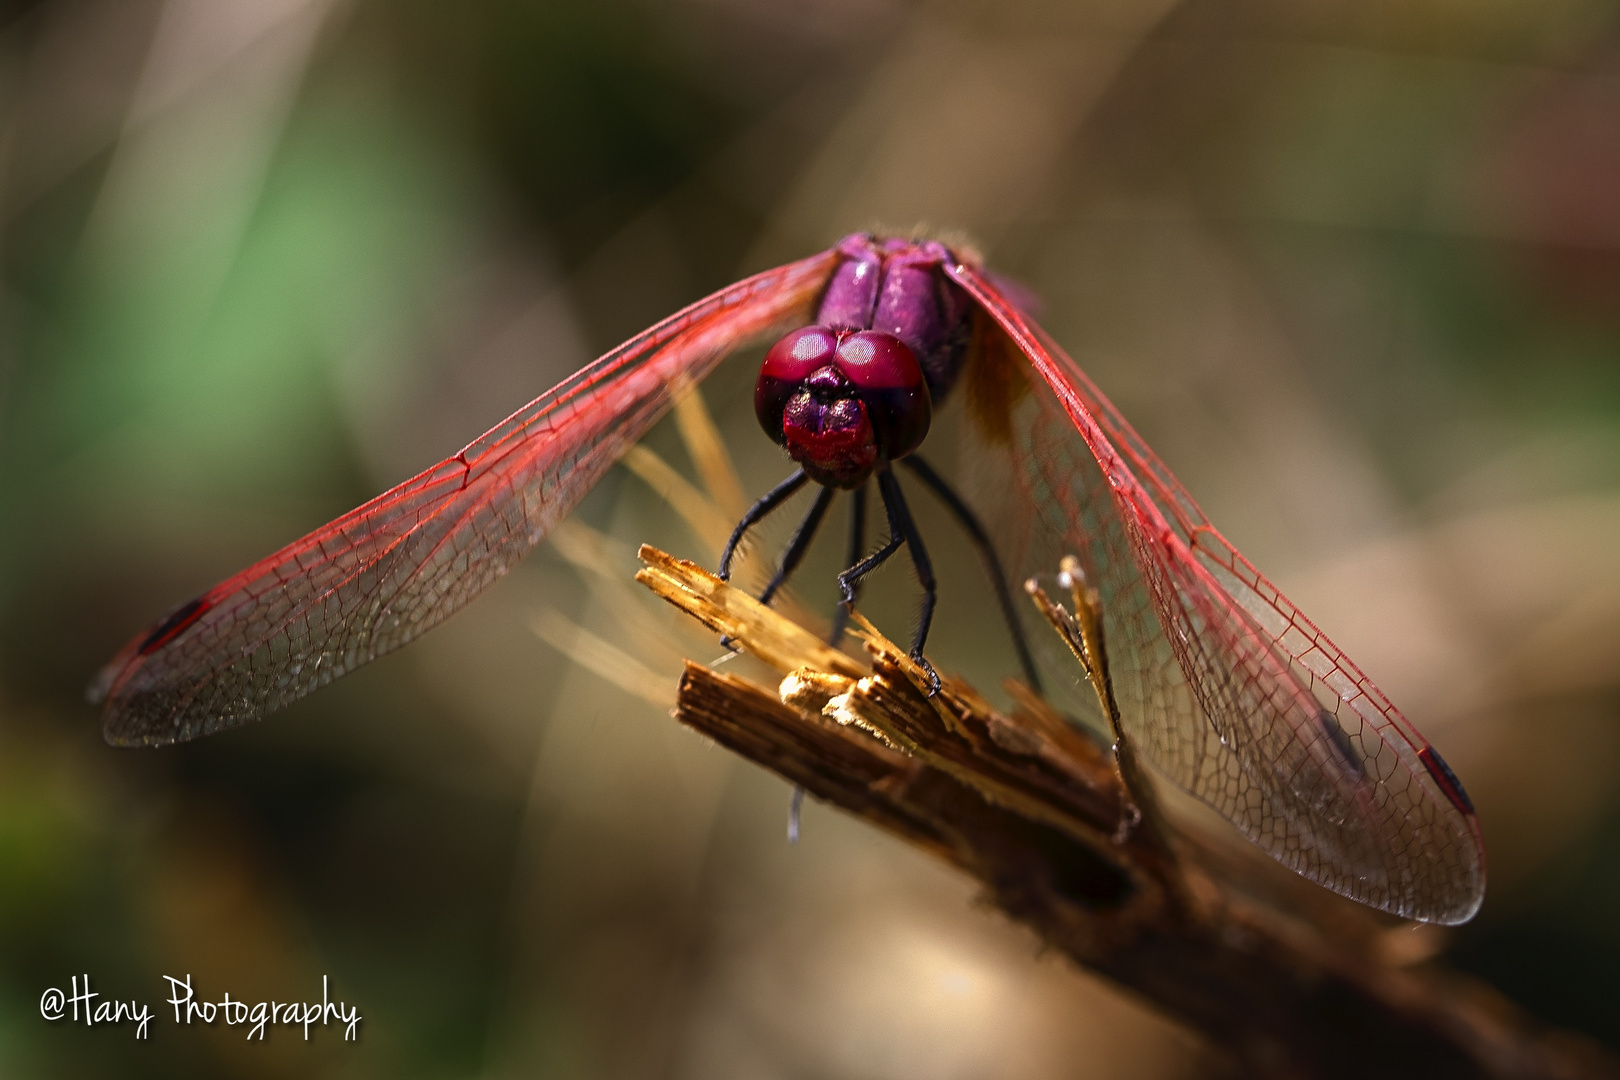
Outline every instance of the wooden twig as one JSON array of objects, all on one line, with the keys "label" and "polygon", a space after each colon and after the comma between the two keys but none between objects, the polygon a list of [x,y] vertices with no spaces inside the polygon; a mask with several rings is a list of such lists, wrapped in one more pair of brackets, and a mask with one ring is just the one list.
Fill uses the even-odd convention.
[{"label": "wooden twig", "polygon": [[958,680],[929,698],[926,677],[898,648],[863,623],[871,671],[692,564],[643,546],[642,583],[787,675],[778,691],[688,662],[679,690],[676,719],[792,782],[961,868],[983,884],[989,901],[1033,930],[1047,946],[1147,999],[1233,1056],[1247,1075],[1306,1077],[1483,1077],[1562,1078],[1620,1076],[1614,1061],[1581,1037],[1540,1029],[1485,985],[1432,964],[1403,969],[1215,885],[1178,844],[1135,825],[1135,806],[1108,752],[1027,691],[1005,716]]}]

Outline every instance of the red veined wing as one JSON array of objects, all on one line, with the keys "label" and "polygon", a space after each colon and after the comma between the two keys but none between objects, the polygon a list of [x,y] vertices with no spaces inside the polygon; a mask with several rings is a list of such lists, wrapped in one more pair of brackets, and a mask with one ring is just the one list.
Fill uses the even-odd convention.
[{"label": "red veined wing", "polygon": [[1102,594],[1109,655],[1127,733],[1159,770],[1217,810],[1282,864],[1334,891],[1407,918],[1457,924],[1473,917],[1484,895],[1484,850],[1472,804],[1444,761],[1366,676],[1214,529],[1182,486],[1073,361],[976,267],[947,263],[946,270],[1005,332],[1039,376],[1008,431],[1019,494],[1036,518],[1020,542],[1023,568],[1053,570],[1062,554],[1074,553]]},{"label": "red veined wing", "polygon": [[193,738],[256,720],[408,641],[452,614],[504,573],[566,515],[609,467],[667,411],[680,391],[705,377],[727,352],[791,321],[802,322],[837,260],[831,251],[741,281],[673,315],[588,365],[449,458],[207,591],[131,642],[103,669],[90,691],[92,701],[104,698],[103,735],[114,744],[159,745]]}]

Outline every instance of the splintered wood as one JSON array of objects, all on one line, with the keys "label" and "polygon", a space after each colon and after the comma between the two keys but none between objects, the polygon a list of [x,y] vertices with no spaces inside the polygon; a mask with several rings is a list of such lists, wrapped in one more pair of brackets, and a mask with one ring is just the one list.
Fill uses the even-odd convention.
[{"label": "splintered wood", "polygon": [[[1240,900],[1184,861],[1159,824],[1145,776],[1123,783],[1112,754],[1027,689],[1009,681],[1015,707],[1004,715],[966,684],[946,676],[937,695],[916,663],[857,615],[854,619],[867,666],[696,565],[643,545],[637,581],[780,673],[776,690],[688,661],[679,688],[676,719],[804,789],[958,866],[981,882],[991,903],[1032,929],[1048,947],[1136,992],[1198,1031],[1240,1063],[1244,1074],[1269,1076],[1576,1077],[1620,1075],[1604,1052],[1572,1035],[1539,1031],[1486,986],[1452,973],[1390,966],[1369,943],[1376,934],[1327,933],[1320,924]],[[1076,616],[1033,598],[1076,652],[1109,709],[1104,645],[1083,640],[1085,595],[1075,593]]]},{"label": "splintered wood", "polygon": [[929,697],[927,676],[907,655],[856,613],[854,635],[864,643],[871,670],[698,566],[644,545],[638,553],[647,565],[636,577],[653,591],[783,674],[777,699],[817,723],[827,720],[954,777],[993,803],[1104,849],[1109,859],[1126,867],[1128,861],[1111,841],[1124,830],[1133,813],[1104,750],[1020,685],[1019,706],[1012,717],[1002,715],[964,682],[948,678],[939,693]]},{"label": "splintered wood", "polygon": [[789,621],[696,564],[673,557],[649,545],[642,545],[637,554],[647,566],[636,574],[636,580],[722,636],[740,644],[764,662],[784,673],[803,667],[857,677],[865,672],[860,664],[795,623]]}]

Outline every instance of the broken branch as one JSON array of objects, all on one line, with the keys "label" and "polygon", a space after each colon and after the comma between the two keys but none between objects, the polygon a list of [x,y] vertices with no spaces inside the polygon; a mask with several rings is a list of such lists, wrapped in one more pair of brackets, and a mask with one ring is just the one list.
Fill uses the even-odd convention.
[{"label": "broken branch", "polygon": [[1189,842],[1168,843],[1129,820],[1133,802],[1107,751],[1026,690],[1009,716],[994,709],[965,683],[951,679],[931,698],[926,677],[904,653],[865,623],[860,624],[871,671],[695,565],[643,546],[640,582],[788,676],[778,692],[688,662],[680,686],[676,719],[809,791],[954,864],[980,881],[990,902],[1034,931],[1045,945],[1154,1003],[1229,1053],[1251,1074],[1299,1077],[1355,1076],[1576,1078],[1620,1075],[1612,1058],[1578,1036],[1541,1030],[1483,983],[1431,965],[1401,969],[1290,914],[1250,903],[1214,883],[1188,854]]}]

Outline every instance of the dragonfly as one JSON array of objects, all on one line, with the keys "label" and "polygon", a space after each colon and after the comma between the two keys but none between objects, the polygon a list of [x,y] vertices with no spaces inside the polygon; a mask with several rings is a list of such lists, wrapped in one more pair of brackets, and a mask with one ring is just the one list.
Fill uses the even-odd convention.
[{"label": "dragonfly", "polygon": [[[1056,649],[1034,656],[1006,590],[1004,565],[1033,577],[1071,555],[1099,596],[1122,729],[1159,773],[1217,811],[1278,862],[1343,896],[1408,919],[1453,924],[1470,920],[1483,900],[1486,856],[1473,803],[1446,761],[1359,668],[1218,532],[1185,489],[1087,375],[1034,320],[1024,290],[990,272],[973,250],[928,239],[854,234],[822,252],[733,283],[634,336],[518,410],[457,453],[184,603],[136,637],[103,668],[90,689],[110,744],[156,747],[222,731],[259,719],[419,636],[473,599],[531,550],[674,404],[736,348],[776,339],[761,365],[754,401],[762,425],[798,467],[747,512],[728,543],[719,568],[724,577],[747,530],[807,486],[819,491],[762,595],[768,602],[798,564],[836,494],[852,493],[850,558],[839,580],[845,614],[866,576],[904,546],[925,594],[911,652],[923,665],[937,583],[895,468],[905,469],[949,509],[983,556],[1027,680],[1038,689],[1040,668],[1078,685],[1073,657]],[[919,453],[936,411],[960,398],[985,492],[982,518]],[[863,546],[866,492],[877,486],[890,534],[871,554]]]}]

